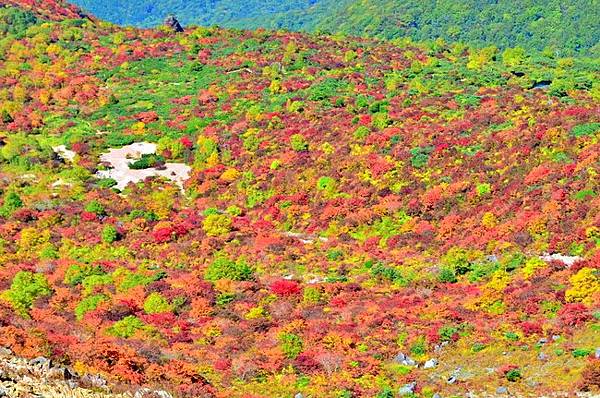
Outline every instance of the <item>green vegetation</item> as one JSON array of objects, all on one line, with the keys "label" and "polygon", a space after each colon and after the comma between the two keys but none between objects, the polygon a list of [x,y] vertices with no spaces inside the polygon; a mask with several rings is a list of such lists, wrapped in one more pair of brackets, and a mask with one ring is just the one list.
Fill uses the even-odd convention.
[{"label": "green vegetation", "polygon": [[298,335],[290,333],[282,333],[279,337],[281,348],[286,358],[291,359],[295,359],[299,355],[303,348],[303,344],[301,339]]},{"label": "green vegetation", "polygon": [[220,256],[213,260],[207,268],[204,275],[206,280],[213,282],[219,280],[226,279],[238,281],[249,280],[253,277],[253,271],[243,258],[240,258],[235,261],[223,256]]},{"label": "green vegetation", "polygon": [[[528,0],[520,2],[510,1],[499,2],[490,0],[457,2],[452,0],[431,1],[409,0],[400,2],[391,0],[373,0],[368,2],[361,0],[335,0],[249,1],[219,0],[208,2],[178,0],[160,1],[143,0],[138,2],[75,0],[75,3],[106,19],[119,24],[143,26],[159,26],[168,14],[176,14],[183,24],[214,25],[237,28],[259,28],[322,31],[358,36],[371,36],[389,39],[408,37],[420,41],[440,38],[452,42],[457,41],[480,47],[492,45],[505,49],[520,46],[527,50],[547,50],[560,56],[576,54],[599,54],[598,38],[600,34],[600,8],[586,0],[576,0],[565,3],[559,0]],[[517,66],[523,55],[519,49],[503,55],[503,61],[510,66]],[[344,58],[352,60],[352,54],[348,53]]]},{"label": "green vegetation", "polygon": [[3,298],[9,301],[17,313],[23,317],[27,317],[34,301],[40,297],[49,296],[52,292],[49,284],[45,276],[42,274],[25,271],[19,271],[14,277],[9,290],[5,291],[2,295]]},{"label": "green vegetation", "polygon": [[118,232],[116,228],[111,225],[107,225],[103,228],[101,237],[103,242],[108,243],[112,243],[117,240],[118,236]]},{"label": "green vegetation", "polygon": [[147,314],[155,314],[160,313],[167,312],[171,311],[171,306],[167,300],[158,292],[152,292],[146,299],[143,306],[144,310]]},{"label": "green vegetation", "polygon": [[143,329],[145,325],[140,319],[135,316],[130,315],[115,323],[108,329],[108,333],[118,337],[125,338],[129,338],[133,336],[136,332]]}]

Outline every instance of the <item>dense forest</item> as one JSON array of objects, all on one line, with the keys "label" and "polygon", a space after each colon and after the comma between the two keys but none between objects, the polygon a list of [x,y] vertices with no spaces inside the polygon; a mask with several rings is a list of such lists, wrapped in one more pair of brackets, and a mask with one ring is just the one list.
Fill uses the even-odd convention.
[{"label": "dense forest", "polygon": [[429,1],[415,0],[295,0],[291,1],[233,0],[143,0],[136,2],[120,0],[109,0],[100,2],[93,0],[75,0],[76,3],[103,18],[119,24],[141,26],[155,26],[160,24],[167,14],[175,14],[184,24],[219,25],[226,27],[251,29],[260,28],[339,33],[355,36],[368,36],[388,39],[406,37],[419,41],[442,38],[448,41],[458,41],[482,47],[492,45],[502,48],[521,46],[526,49],[545,50],[552,51],[559,55],[600,55],[600,0],[526,0],[522,1],[506,0]]},{"label": "dense forest", "polygon": [[[513,47],[475,46],[442,40],[382,39],[298,32],[201,27],[140,29],[108,23],[60,0],[0,0],[0,391],[5,391],[5,362],[61,366],[73,373],[69,386],[92,392],[161,390],[135,398],[425,398],[477,396],[598,396],[600,389],[600,59]],[[34,387],[6,393],[12,398],[47,396]]]}]

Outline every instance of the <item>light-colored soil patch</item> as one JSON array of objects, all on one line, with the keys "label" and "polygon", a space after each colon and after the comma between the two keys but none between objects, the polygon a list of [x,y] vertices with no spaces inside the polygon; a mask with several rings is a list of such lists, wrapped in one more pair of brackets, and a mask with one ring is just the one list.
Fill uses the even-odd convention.
[{"label": "light-colored soil patch", "polygon": [[164,169],[150,168],[138,170],[128,168],[129,164],[138,159],[143,155],[156,153],[157,148],[156,144],[145,142],[134,143],[120,148],[114,148],[100,156],[100,161],[108,164],[111,168],[107,170],[99,170],[96,175],[100,178],[113,178],[117,183],[116,188],[123,190],[130,183],[135,183],[140,182],[148,177],[157,176],[162,176],[174,182],[183,190],[183,184],[189,177],[191,171],[191,167],[182,163],[165,163]]}]

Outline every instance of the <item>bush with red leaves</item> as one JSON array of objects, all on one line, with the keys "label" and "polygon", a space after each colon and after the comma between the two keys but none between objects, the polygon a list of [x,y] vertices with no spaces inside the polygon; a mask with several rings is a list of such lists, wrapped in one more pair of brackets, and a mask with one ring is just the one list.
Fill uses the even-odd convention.
[{"label": "bush with red leaves", "polygon": [[588,308],[584,305],[580,303],[568,303],[558,312],[558,316],[564,326],[577,326],[589,320],[592,316]]},{"label": "bush with red leaves", "polygon": [[156,244],[157,243],[162,243],[169,242],[173,237],[175,232],[174,228],[169,226],[170,227],[163,227],[157,228],[152,231],[152,236]]},{"label": "bush with red leaves", "polygon": [[315,358],[315,354],[311,352],[303,352],[298,355],[294,362],[294,366],[300,371],[305,374],[309,374],[315,372],[317,372],[320,368],[320,364]]},{"label": "bush with red leaves", "polygon": [[291,280],[282,279],[274,282],[269,286],[272,292],[279,296],[290,296],[300,294],[301,290],[299,283]]},{"label": "bush with red leaves", "polygon": [[536,334],[541,334],[543,331],[542,327],[539,323],[533,322],[526,322],[528,321],[520,323],[520,327],[521,329],[526,336],[530,336]]}]

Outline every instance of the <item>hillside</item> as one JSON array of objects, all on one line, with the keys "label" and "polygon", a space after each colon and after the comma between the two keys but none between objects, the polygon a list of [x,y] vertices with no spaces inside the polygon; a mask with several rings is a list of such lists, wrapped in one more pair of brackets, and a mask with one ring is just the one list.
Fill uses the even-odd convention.
[{"label": "hillside", "polygon": [[0,345],[22,358],[46,357],[80,375],[99,375],[118,390],[162,389],[177,397],[265,397],[326,398],[470,396],[597,396],[600,392],[600,67],[598,59],[566,58],[520,50],[474,49],[463,45],[264,31],[241,31],[197,26],[179,34],[166,29],[124,28],[85,16],[64,2],[0,0],[0,127]]},{"label": "hillside", "polygon": [[277,29],[282,28],[300,31],[321,31],[358,36],[367,36],[389,39],[403,37],[409,37],[416,41],[443,39],[453,42],[457,41],[480,47],[494,45],[502,49],[519,46],[529,50],[550,51],[560,55],[600,55],[600,2],[593,0],[548,1],[536,0],[516,1],[512,0],[456,1],[449,0],[437,1],[408,0],[402,1],[380,0],[302,0],[286,1],[182,0],[145,0],[134,2],[119,0],[102,1],[86,0],[74,0],[77,4],[105,19],[120,24],[148,27],[160,25],[167,14],[176,14],[185,25],[193,24],[205,26],[217,25],[233,28],[255,29],[260,28]]}]

